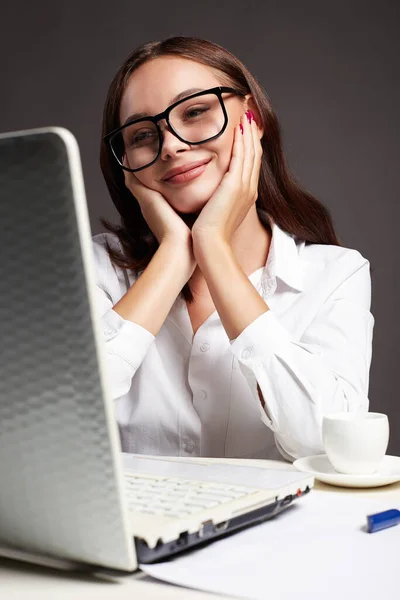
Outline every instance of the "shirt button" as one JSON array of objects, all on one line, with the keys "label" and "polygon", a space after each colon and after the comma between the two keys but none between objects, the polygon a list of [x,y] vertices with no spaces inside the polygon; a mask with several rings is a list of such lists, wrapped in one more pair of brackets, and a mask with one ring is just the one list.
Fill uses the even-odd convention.
[{"label": "shirt button", "polygon": [[200,346],[200,350],[203,352],[205,352],[209,350],[210,346],[208,343],[205,343]]},{"label": "shirt button", "polygon": [[242,355],[241,355],[243,359],[246,359],[250,357],[252,353],[252,350],[250,349],[245,349],[242,353]]},{"label": "shirt button", "polygon": [[195,447],[195,446],[194,442],[190,441],[186,442],[184,447],[187,452],[192,453],[194,451]]},{"label": "shirt button", "polygon": [[204,400],[207,396],[207,394],[205,390],[199,390],[196,394],[199,400]]}]

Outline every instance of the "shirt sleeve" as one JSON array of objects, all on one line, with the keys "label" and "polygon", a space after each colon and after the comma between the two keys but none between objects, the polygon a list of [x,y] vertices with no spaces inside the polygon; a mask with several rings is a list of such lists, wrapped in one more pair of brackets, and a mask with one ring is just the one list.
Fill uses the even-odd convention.
[{"label": "shirt sleeve", "polygon": [[[300,457],[324,452],[322,437],[322,419],[324,415],[334,412],[368,411],[369,372],[372,355],[372,342],[374,318],[370,311],[371,297],[371,282],[369,262],[357,252],[361,260],[355,261],[350,274],[329,296],[317,312],[314,318],[299,340],[294,339],[271,308],[253,321],[236,339],[231,341],[231,350],[237,358],[241,369],[248,382],[259,408],[262,420],[274,433],[277,448],[286,459],[293,460]],[[258,394],[258,383],[265,403],[263,407]]]},{"label": "shirt sleeve", "polygon": [[98,309],[106,352],[107,374],[112,397],[114,400],[128,393],[132,383],[132,379],[147,353],[147,352],[155,337],[151,332],[134,322],[125,319],[113,309],[114,304],[122,297],[120,283],[116,270],[111,262],[106,249],[102,242],[104,233],[93,237],[93,247],[96,275],[96,305]]}]

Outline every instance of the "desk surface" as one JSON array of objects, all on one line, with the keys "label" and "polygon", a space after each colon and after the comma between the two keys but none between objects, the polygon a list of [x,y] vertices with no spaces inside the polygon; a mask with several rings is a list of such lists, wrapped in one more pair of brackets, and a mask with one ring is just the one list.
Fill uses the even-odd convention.
[{"label": "desk surface", "polygon": [[[115,600],[139,600],[182,599],[215,599],[226,600],[233,597],[206,593],[159,582],[141,572],[120,577],[114,577],[107,575],[99,575],[95,576],[65,571],[34,565],[11,559],[0,558],[0,583],[1,597],[11,600],[55,600],[61,600],[74,599],[83,597],[87,600],[100,600],[108,598]],[[361,489],[338,488],[315,481],[314,493],[322,494],[327,491],[342,494],[355,494],[365,497],[384,497],[395,502],[400,503],[400,483],[380,488]],[[278,461],[231,459],[185,458],[184,461],[203,462],[224,462],[243,465],[284,469],[293,469],[290,463]],[[164,457],[168,460],[180,460],[176,457]]]}]

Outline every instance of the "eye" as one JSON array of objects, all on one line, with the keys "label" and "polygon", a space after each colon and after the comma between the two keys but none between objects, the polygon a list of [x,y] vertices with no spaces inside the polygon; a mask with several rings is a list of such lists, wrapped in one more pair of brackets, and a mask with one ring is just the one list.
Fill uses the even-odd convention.
[{"label": "eye", "polygon": [[188,119],[194,118],[202,114],[208,110],[208,107],[202,108],[198,107],[200,108],[194,108],[188,109],[185,113],[185,118],[190,118]]},{"label": "eye", "polygon": [[152,140],[156,135],[155,131],[149,130],[146,131],[142,130],[141,131],[133,134],[129,137],[128,141],[128,145],[131,147],[139,144],[143,142],[148,140]]},{"label": "eye", "polygon": [[151,135],[151,132],[143,132],[139,134],[134,136],[132,140],[132,141],[136,143],[145,139]]}]

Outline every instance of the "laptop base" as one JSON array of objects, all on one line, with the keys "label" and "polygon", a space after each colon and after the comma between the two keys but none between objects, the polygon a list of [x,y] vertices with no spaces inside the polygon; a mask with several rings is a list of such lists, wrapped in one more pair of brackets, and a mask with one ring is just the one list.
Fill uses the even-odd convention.
[{"label": "laptop base", "polygon": [[191,533],[186,532],[182,532],[177,539],[164,543],[160,538],[155,548],[149,548],[145,540],[135,537],[134,540],[138,563],[145,564],[149,564],[173,557],[192,548],[198,548],[206,545],[209,541],[228,536],[232,533],[244,528],[261,523],[276,516],[290,505],[296,499],[308,493],[310,489],[308,485],[301,494],[287,496],[284,498],[262,507],[217,524],[214,523],[210,520],[203,523],[199,531]]}]

